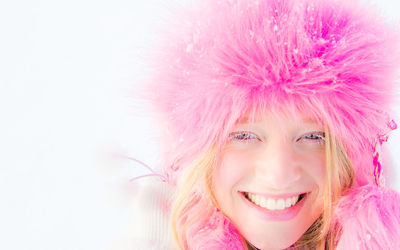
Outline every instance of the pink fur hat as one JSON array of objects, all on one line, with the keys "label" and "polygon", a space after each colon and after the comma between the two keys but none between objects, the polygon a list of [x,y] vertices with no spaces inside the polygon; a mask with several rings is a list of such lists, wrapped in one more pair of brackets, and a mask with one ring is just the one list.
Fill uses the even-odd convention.
[{"label": "pink fur hat", "polygon": [[399,30],[386,24],[377,14],[357,1],[305,0],[298,1],[290,0],[221,0],[215,1],[205,0],[175,16],[177,20],[166,33],[152,61],[155,69],[151,82],[148,86],[156,111],[160,116],[160,124],[165,147],[164,161],[170,182],[175,183],[183,165],[203,153],[215,142],[221,142],[235,122],[254,106],[266,107],[272,110],[300,110],[328,125],[333,134],[343,145],[356,170],[356,181],[358,185],[370,184],[374,178],[373,155],[375,141],[389,130],[388,123],[392,105],[395,99],[397,70],[400,62]]},{"label": "pink fur hat", "polygon": [[[222,143],[235,123],[254,107],[266,107],[271,110],[286,110],[305,113],[326,125],[343,146],[355,169],[355,188],[375,183],[376,158],[375,145],[392,127],[390,123],[391,108],[396,98],[398,70],[400,63],[400,42],[399,29],[389,25],[370,7],[357,1],[339,0],[201,0],[197,5],[186,8],[184,13],[176,14],[176,21],[171,24],[152,59],[154,70],[148,89],[157,114],[165,148],[163,153],[165,170],[169,182],[174,185],[179,183],[181,173],[187,165],[214,145]],[[344,201],[339,206],[348,214],[354,210]],[[400,210],[397,206],[395,211],[398,216]],[[353,192],[348,197],[355,197]]]}]

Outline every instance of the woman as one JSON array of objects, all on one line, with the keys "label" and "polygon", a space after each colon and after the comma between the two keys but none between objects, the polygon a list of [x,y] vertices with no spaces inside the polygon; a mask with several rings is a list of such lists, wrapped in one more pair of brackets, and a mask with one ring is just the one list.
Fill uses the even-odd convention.
[{"label": "woman", "polygon": [[177,20],[166,35],[153,59],[155,71],[151,82],[147,85],[162,132],[164,174],[169,185],[175,192],[170,210],[170,218],[176,249],[400,249],[400,195],[383,185],[383,171],[381,163],[380,148],[389,131],[395,128],[395,123],[390,119],[391,107],[395,99],[395,82],[400,56],[398,30],[384,22],[372,9],[357,1],[295,0],[232,0],[210,1],[206,0],[178,15]]}]

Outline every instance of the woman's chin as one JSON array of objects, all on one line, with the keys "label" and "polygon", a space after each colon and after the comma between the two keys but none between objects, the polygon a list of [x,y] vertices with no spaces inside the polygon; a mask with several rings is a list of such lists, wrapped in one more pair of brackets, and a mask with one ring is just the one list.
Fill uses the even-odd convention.
[{"label": "woman's chin", "polygon": [[257,249],[264,250],[279,250],[286,249],[293,245],[298,239],[299,237],[288,238],[286,237],[287,238],[282,238],[273,240],[264,238],[259,238],[251,239],[247,239],[250,245],[256,247]]},{"label": "woman's chin", "polygon": [[252,244],[250,243],[251,246],[255,247],[260,250],[280,250],[289,248],[293,243],[291,244],[284,244],[286,243],[278,244],[273,244],[275,245],[267,244]]}]

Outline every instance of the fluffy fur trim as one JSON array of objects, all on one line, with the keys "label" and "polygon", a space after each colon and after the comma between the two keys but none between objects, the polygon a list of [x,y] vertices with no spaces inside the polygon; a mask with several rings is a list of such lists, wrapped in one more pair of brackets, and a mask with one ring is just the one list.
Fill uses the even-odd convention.
[{"label": "fluffy fur trim", "polygon": [[400,196],[396,191],[385,188],[379,188],[375,186],[369,185],[363,187],[349,190],[347,194],[340,200],[335,212],[337,220],[342,229],[340,239],[337,246],[337,250],[364,250],[387,249],[400,249]]},{"label": "fluffy fur trim", "polygon": [[175,14],[177,21],[172,23],[152,58],[154,69],[151,81],[147,86],[149,95],[160,118],[160,130],[165,132],[162,136],[165,145],[164,164],[171,183],[175,183],[183,167],[214,144],[222,142],[234,124],[250,109],[263,107],[271,111],[283,110],[294,113],[304,113],[327,125],[343,145],[355,168],[357,185],[362,185],[373,182],[372,145],[378,134],[386,132],[387,115],[394,100],[396,71],[400,61],[398,29],[392,28],[362,2],[342,0],[264,0],[260,1],[238,0],[203,0],[192,8],[187,8],[183,13]]},{"label": "fluffy fur trim", "polygon": [[219,211],[215,210],[205,223],[193,228],[189,233],[189,244],[188,249],[193,250],[245,250],[241,237],[231,222]]}]

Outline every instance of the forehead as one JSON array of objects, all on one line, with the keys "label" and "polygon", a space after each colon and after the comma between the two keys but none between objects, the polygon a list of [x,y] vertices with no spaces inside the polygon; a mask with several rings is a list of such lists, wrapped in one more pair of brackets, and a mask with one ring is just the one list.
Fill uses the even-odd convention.
[{"label": "forehead", "polygon": [[299,124],[316,125],[322,126],[323,125],[317,118],[309,116],[302,113],[298,113],[294,115],[283,112],[266,112],[262,113],[253,113],[247,114],[239,119],[236,124],[244,124],[263,123],[267,122],[268,123],[272,122],[276,123],[283,124],[291,123],[299,125]]}]

